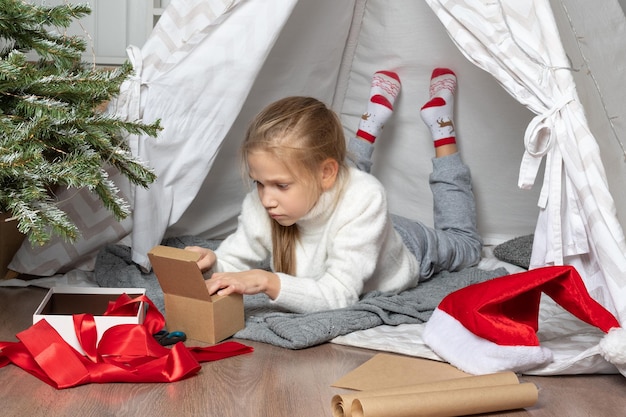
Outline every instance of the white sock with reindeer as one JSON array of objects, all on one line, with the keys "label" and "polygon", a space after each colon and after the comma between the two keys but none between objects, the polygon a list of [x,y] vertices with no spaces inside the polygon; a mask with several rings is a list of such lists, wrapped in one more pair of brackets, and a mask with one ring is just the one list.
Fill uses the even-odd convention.
[{"label": "white sock with reindeer", "polygon": [[421,108],[420,113],[421,117],[425,124],[429,127],[435,147],[437,147],[448,144],[456,143],[456,140],[453,119],[454,109],[454,97],[457,83],[456,76],[452,70],[445,68],[437,68],[432,71],[429,91],[430,95],[429,101]]},{"label": "white sock with reindeer", "polygon": [[392,114],[394,102],[400,91],[401,87],[401,83],[399,77],[395,72],[389,71],[377,71],[372,78],[370,95],[366,111],[361,117],[356,135],[358,137],[373,143],[380,134],[385,124]]}]

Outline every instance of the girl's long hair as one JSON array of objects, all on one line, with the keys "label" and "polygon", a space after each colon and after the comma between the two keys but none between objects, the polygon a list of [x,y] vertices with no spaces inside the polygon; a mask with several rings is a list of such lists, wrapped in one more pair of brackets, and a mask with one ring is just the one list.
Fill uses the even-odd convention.
[{"label": "girl's long hair", "polygon": [[[283,162],[297,181],[302,181],[311,191],[311,197],[317,200],[323,191],[318,174],[322,163],[330,157],[339,163],[338,184],[342,181],[348,168],[345,162],[346,154],[346,142],[341,123],[337,115],[322,102],[312,97],[285,97],[269,105],[260,112],[250,124],[241,150],[242,166],[248,172],[247,157],[250,152],[257,151],[267,152]],[[296,275],[296,244],[299,237],[298,225],[283,226],[272,219],[273,271]]]}]

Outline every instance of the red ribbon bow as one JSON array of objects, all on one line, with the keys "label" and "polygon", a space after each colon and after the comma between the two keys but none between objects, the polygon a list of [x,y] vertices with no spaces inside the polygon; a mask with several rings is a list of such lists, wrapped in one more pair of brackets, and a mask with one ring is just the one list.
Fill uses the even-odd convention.
[{"label": "red ribbon bow", "polygon": [[135,315],[140,301],[149,304],[143,324],[123,324],[114,326],[105,331],[98,344],[95,320],[92,314],[78,314],[73,316],[75,332],[84,351],[84,355],[69,345],[47,321],[41,320],[26,330],[17,334],[18,342],[0,342],[0,368],[12,363],[16,365],[57,389],[62,389],[90,383],[123,382],[174,382],[195,374],[201,369],[200,362],[212,361],[251,352],[254,348],[235,342],[229,342],[207,347],[186,347],[181,341],[170,348],[162,347],[152,336],[164,327],[165,323],[163,316],[147,296],[132,298],[123,293],[115,302],[111,302],[104,315]]}]

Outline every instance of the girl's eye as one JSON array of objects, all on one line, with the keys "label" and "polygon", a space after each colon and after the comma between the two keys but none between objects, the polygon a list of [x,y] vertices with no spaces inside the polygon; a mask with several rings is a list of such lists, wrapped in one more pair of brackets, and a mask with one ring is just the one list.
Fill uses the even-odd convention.
[{"label": "girl's eye", "polygon": [[289,185],[287,184],[277,184],[277,187],[282,190],[283,190],[287,189]]}]

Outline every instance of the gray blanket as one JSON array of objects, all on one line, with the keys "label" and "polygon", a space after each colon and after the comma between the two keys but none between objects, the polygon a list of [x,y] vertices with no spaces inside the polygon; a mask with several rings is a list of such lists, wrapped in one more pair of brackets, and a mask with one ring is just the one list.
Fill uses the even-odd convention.
[{"label": "gray blanket", "polygon": [[[425,323],[439,303],[447,294],[471,284],[481,282],[507,274],[506,269],[501,268],[491,271],[487,271],[476,268],[468,268],[457,272],[442,272],[421,283],[415,288],[396,294],[373,292],[365,294],[358,303],[350,307],[314,313],[299,314],[280,311],[272,307],[265,295],[245,296],[244,301],[247,327],[235,334],[236,338],[259,341],[291,349],[301,349],[327,342],[338,336],[384,324],[392,325]],[[146,294],[163,313],[163,296],[157,280],[153,273],[143,273],[130,259],[130,248],[119,245],[109,245],[100,252],[97,258],[95,270],[96,279],[99,285],[110,287],[137,287],[146,288]],[[220,242],[183,237],[164,241],[166,245],[178,247],[193,245],[215,248]]]}]

